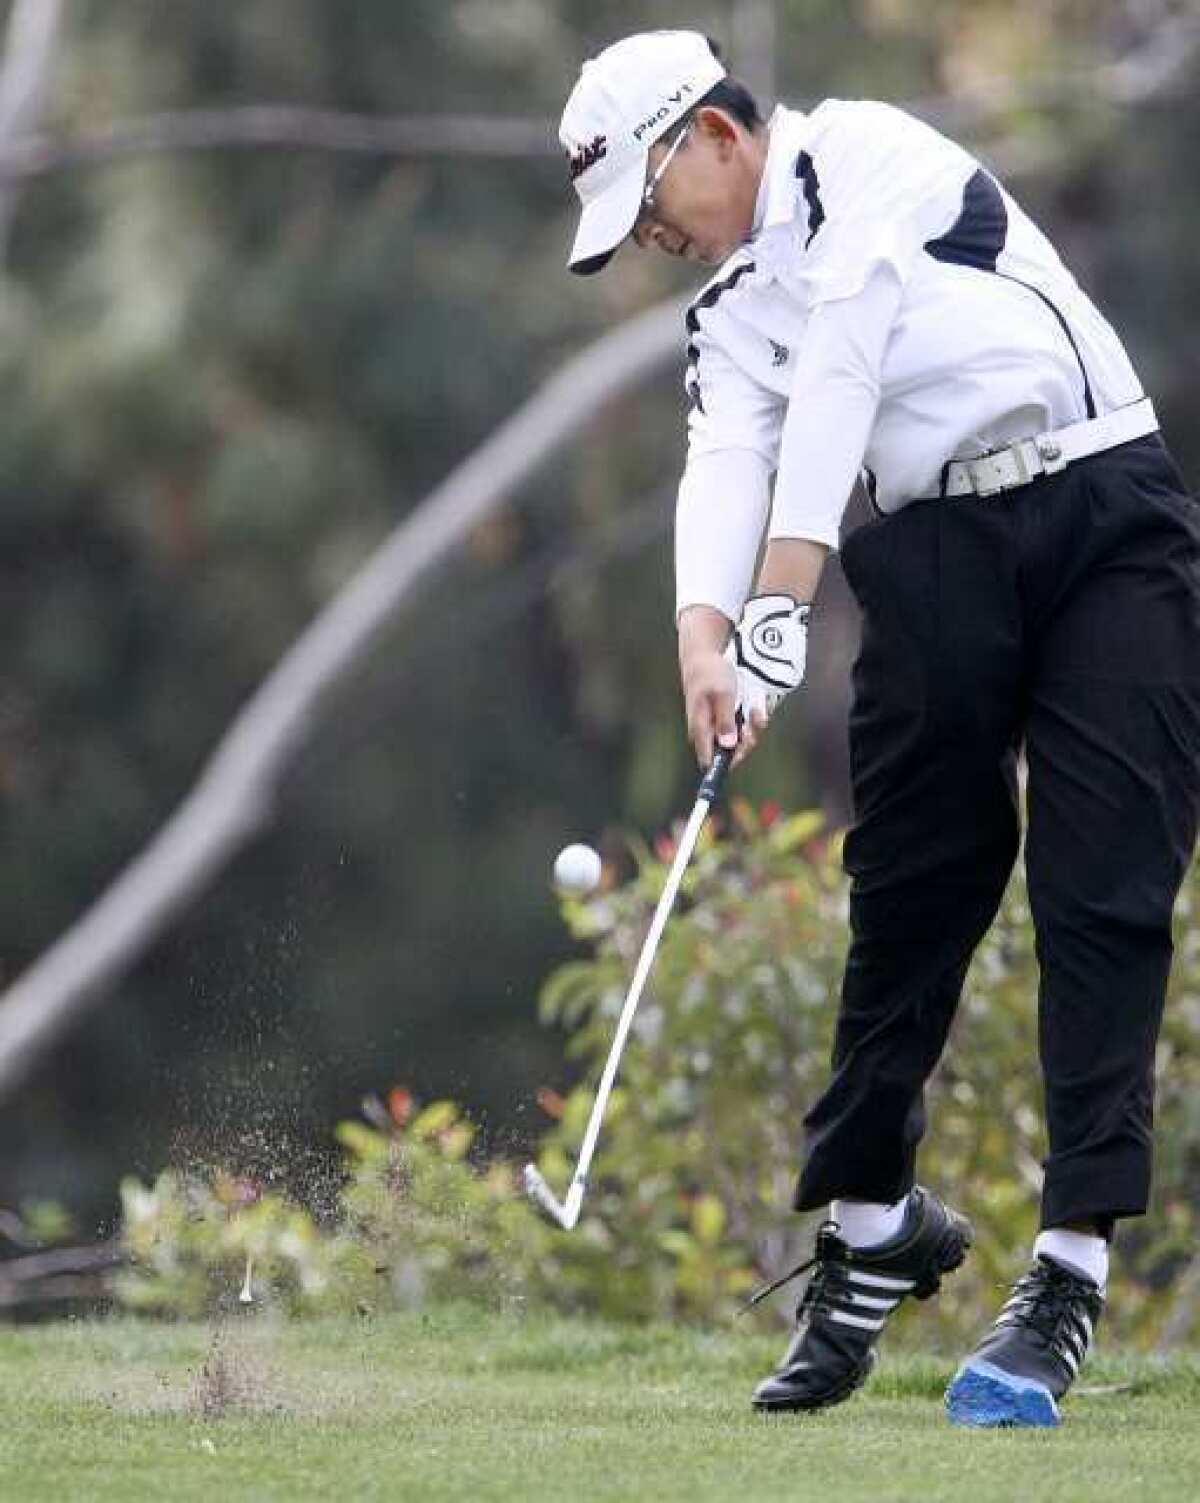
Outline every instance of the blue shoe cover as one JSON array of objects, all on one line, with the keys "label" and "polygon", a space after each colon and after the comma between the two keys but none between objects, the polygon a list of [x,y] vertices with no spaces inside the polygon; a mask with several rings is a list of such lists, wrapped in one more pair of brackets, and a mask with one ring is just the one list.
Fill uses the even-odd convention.
[{"label": "blue shoe cover", "polygon": [[1055,1427],[1061,1423],[1055,1399],[1046,1387],[1035,1380],[1009,1373],[986,1361],[977,1359],[966,1362],[955,1376],[946,1392],[945,1403],[951,1422],[957,1425],[971,1427]]}]

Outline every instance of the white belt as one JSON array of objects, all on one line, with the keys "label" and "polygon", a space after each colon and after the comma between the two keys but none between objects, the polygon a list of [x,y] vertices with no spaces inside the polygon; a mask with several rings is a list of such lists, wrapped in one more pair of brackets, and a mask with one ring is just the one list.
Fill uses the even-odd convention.
[{"label": "white belt", "polygon": [[1041,476],[1060,473],[1073,462],[1156,432],[1159,426],[1151,400],[1146,398],[1100,417],[1017,442],[977,458],[951,461],[945,470],[944,496],[974,495],[988,497],[1023,486]]}]

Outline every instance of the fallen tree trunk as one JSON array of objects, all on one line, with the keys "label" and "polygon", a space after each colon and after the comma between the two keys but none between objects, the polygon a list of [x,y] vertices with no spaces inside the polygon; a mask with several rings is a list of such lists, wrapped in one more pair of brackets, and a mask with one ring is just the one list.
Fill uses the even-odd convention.
[{"label": "fallen tree trunk", "polygon": [[13,1309],[22,1306],[76,1299],[96,1299],[108,1296],[108,1275],[126,1261],[127,1256],[117,1238],[103,1243],[89,1246],[56,1248],[0,1261],[0,1308]]}]

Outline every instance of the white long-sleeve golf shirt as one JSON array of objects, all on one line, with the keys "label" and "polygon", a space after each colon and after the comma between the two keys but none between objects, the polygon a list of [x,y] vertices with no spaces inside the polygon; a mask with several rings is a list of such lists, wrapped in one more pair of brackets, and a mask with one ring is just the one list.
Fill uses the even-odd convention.
[{"label": "white long-sleeve golf shirt", "polygon": [[689,444],[676,513],[677,609],[707,603],[736,621],[752,584],[754,564],[763,538],[804,538],[836,547],[840,519],[856,476],[865,470],[876,505],[885,513],[937,492],[944,465],[1138,401],[1144,393],[1121,343],[1031,220],[970,154],[906,113],[879,103],[828,101],[809,115],[780,108],[770,123],[770,142],[753,235],[723,266],[688,311]]}]

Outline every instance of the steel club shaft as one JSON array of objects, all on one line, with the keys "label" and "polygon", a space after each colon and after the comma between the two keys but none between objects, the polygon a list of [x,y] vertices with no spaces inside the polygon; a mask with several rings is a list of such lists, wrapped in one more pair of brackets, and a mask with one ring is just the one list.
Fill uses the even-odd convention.
[{"label": "steel club shaft", "polygon": [[630,1029],[678,890],[713,802],[720,792],[732,762],[733,752],[720,748],[699,787],[696,801],[682,836],[643,945],[599,1084],[575,1169],[565,1200],[559,1204],[535,1165],[525,1167],[525,1186],[531,1197],[566,1230],[572,1229],[579,1219],[589,1171],[607,1105]]}]

